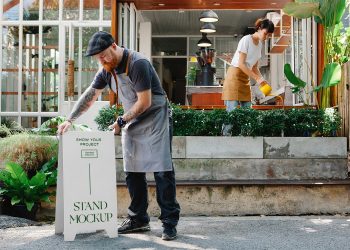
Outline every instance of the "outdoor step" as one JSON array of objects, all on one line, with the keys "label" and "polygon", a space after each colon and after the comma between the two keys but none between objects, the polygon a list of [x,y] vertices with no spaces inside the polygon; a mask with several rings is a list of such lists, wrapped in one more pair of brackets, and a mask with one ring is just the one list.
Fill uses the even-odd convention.
[{"label": "outdoor step", "polygon": [[278,159],[299,158],[347,158],[347,142],[345,137],[264,137],[263,141],[264,143],[264,158]]},{"label": "outdoor step", "polygon": [[[326,158],[343,159],[347,158],[347,142],[345,137],[247,137],[199,136],[174,136],[172,143],[172,155],[173,159],[251,159],[296,159],[313,158],[317,159]],[[121,139],[119,135],[115,137],[116,148],[115,150],[117,159],[122,158],[122,154]]]},{"label": "outdoor step", "polygon": [[[259,180],[267,180],[282,179],[289,180],[322,179],[346,179],[348,176],[347,163],[347,159],[173,159],[174,166],[176,174],[176,179],[182,181],[206,180],[213,181],[238,180],[242,179]],[[123,170],[123,162],[120,158],[116,160],[117,172],[117,181],[125,181],[125,174]],[[147,175],[148,180],[154,180],[152,173]]]},{"label": "outdoor step", "polygon": [[[177,181],[177,199],[181,207],[181,216],[198,215],[212,216],[219,215],[292,215],[315,214],[319,215],[324,214],[346,214],[350,213],[350,201],[348,197],[350,190],[350,179],[333,181],[321,180],[286,181],[288,180],[246,180],[224,181],[195,181],[191,182]],[[118,216],[126,216],[130,202],[130,197],[125,182],[119,182],[117,186]],[[148,211],[151,216],[159,216],[160,212],[157,204],[156,197],[155,182],[149,182],[149,206]],[[44,203],[39,216],[47,215],[54,216],[55,202],[48,204]]]}]

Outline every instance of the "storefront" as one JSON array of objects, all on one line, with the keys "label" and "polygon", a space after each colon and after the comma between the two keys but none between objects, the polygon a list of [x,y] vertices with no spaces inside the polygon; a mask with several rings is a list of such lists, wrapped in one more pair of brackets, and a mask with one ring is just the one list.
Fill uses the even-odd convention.
[{"label": "storefront", "polygon": [[[49,118],[68,114],[75,102],[90,83],[99,66],[95,59],[83,57],[90,36],[97,30],[111,31],[120,45],[140,51],[150,58],[170,99],[175,103],[191,104],[189,92],[197,86],[203,92],[198,79],[191,77],[191,71],[200,69],[196,53],[200,48],[196,45],[201,37],[199,15],[204,9],[213,9],[217,14],[220,20],[215,23],[216,32],[207,36],[213,45],[209,47],[215,49],[215,58],[211,64],[215,71],[211,86],[218,102],[212,105],[220,105],[220,87],[225,77],[226,70],[240,38],[245,34],[249,33],[256,19],[262,17],[275,18],[280,16],[280,10],[288,0],[268,1],[253,1],[222,3],[212,3],[208,1],[164,1],[160,3],[153,1],[127,1],[121,2],[105,0],[69,1],[23,0],[19,1],[5,0],[0,9],[0,44],[3,48],[0,52],[0,85],[0,118],[2,123],[9,120],[17,121],[24,127],[37,127]],[[310,76],[306,72],[312,71],[313,75],[317,72],[316,63],[317,36],[315,23],[310,20],[291,20],[286,34],[284,25],[277,26],[282,21],[276,20],[277,27],[274,38],[269,40],[264,49],[264,55],[260,63],[262,72],[275,91],[288,85],[283,73],[283,65],[289,62],[300,76]],[[106,89],[89,117],[83,118],[82,123],[91,123],[91,115],[95,114],[100,107],[108,104],[111,97]],[[74,73],[73,91],[68,91],[68,67]],[[291,105],[297,105],[301,101],[291,94]],[[282,36],[289,42],[283,44],[277,44]],[[280,45],[278,53],[271,53],[275,45]],[[68,61],[74,61],[74,65],[68,66]],[[213,98],[209,96],[209,105]],[[305,81],[312,82],[310,78]],[[310,104],[315,101],[311,99]]]}]

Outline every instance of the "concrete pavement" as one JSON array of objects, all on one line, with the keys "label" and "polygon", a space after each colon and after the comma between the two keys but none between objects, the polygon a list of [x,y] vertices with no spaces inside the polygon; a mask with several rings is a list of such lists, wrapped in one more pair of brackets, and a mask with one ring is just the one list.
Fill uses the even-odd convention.
[{"label": "concrete pavement", "polygon": [[[154,217],[151,221],[151,231],[146,233],[121,235],[117,238],[109,239],[103,231],[92,234],[82,234],[77,236],[75,242],[63,242],[63,235],[54,235],[54,225],[30,226],[0,229],[0,249],[81,249],[206,249],[299,249],[319,249],[350,249],[349,237],[350,233],[350,216],[298,216],[293,217],[285,216],[253,216],[249,217],[182,217],[178,227],[178,240],[167,242],[160,239],[161,231],[161,223]],[[119,219],[119,223],[123,220]]]}]

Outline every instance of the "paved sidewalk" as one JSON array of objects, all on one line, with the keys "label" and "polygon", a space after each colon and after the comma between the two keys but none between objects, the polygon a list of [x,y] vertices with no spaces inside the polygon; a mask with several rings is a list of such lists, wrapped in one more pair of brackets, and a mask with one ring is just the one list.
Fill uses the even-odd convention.
[{"label": "paved sidewalk", "polygon": [[304,250],[317,249],[350,249],[349,239],[350,235],[350,217],[342,216],[326,216],[280,217],[276,216],[262,217],[256,216],[252,217],[182,217],[178,227],[179,236],[177,240],[168,242],[164,241],[159,238],[161,234],[161,223],[152,217],[151,225],[152,231],[141,234],[135,234],[121,235],[117,238],[109,239],[104,232],[78,235],[74,242],[63,242],[63,235],[54,235],[54,225],[30,226],[0,229],[0,249],[72,249],[172,249],[283,249]]}]

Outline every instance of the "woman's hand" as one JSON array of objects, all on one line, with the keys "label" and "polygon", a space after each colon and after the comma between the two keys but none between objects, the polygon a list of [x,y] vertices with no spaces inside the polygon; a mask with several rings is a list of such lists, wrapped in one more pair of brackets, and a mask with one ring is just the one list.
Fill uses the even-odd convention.
[{"label": "woman's hand", "polygon": [[261,76],[257,78],[256,81],[259,86],[262,82],[267,81],[262,77]]}]

